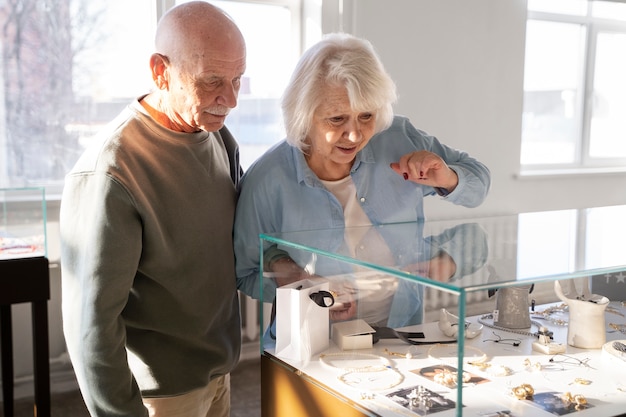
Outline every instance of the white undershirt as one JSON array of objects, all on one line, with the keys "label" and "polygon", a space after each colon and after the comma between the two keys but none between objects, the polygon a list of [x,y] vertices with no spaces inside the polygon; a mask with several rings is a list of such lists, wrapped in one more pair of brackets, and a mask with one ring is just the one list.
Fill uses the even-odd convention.
[{"label": "white undershirt", "polygon": [[[351,176],[335,181],[321,181],[324,185],[338,200],[343,208],[346,229],[345,240],[351,255],[358,259],[376,260],[380,264],[391,265],[393,258],[384,240],[374,228],[369,227],[372,223],[363,210],[357,199],[356,188]],[[359,317],[372,325],[386,325],[393,298],[397,285],[396,279],[387,275],[373,275],[367,274],[366,278],[358,275],[356,281],[351,281],[345,290],[358,294],[358,311]]]}]

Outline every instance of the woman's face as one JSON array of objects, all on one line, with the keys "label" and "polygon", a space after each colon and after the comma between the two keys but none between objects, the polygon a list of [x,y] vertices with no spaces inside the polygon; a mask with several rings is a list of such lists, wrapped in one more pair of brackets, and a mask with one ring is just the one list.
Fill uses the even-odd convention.
[{"label": "woman's face", "polygon": [[307,142],[310,146],[306,156],[309,167],[321,180],[338,180],[348,176],[357,153],[364,148],[374,134],[376,114],[374,111],[362,112],[355,112],[351,107],[346,89],[342,86],[326,86],[322,92],[322,102],[314,112],[312,126],[307,137]]}]

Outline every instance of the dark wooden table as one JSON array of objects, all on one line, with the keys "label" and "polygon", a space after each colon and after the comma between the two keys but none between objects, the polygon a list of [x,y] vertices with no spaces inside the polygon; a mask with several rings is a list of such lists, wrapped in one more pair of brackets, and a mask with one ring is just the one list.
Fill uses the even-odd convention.
[{"label": "dark wooden table", "polygon": [[50,377],[47,303],[50,297],[49,268],[48,259],[44,257],[34,257],[30,258],[8,259],[0,260],[0,343],[2,374],[2,384],[4,413],[5,417],[14,417],[14,383],[13,360],[12,325],[11,305],[21,303],[31,303],[32,311],[33,354],[34,368],[34,395],[35,399],[34,412],[35,417],[50,417]]}]

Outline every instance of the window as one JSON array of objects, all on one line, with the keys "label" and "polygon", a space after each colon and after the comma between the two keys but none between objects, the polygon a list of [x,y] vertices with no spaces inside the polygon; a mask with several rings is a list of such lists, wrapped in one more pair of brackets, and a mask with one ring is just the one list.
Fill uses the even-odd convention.
[{"label": "window", "polygon": [[[168,8],[176,4],[175,0],[7,0],[0,3],[0,90],[0,187],[46,186],[48,196],[59,195],[65,176],[98,130],[112,119],[134,98],[149,91],[153,87],[148,65],[149,56],[153,51],[153,37],[161,7]],[[300,0],[273,0],[227,1],[211,1],[229,13],[240,27],[248,44],[247,70],[236,110],[232,112],[226,123],[240,143],[244,168],[270,146],[283,137],[279,100],[300,51]]]},{"label": "window", "polygon": [[626,167],[626,76],[626,63],[623,58],[626,47],[626,4],[606,1],[568,0],[529,0],[527,25],[521,158],[522,171],[600,169]]}]

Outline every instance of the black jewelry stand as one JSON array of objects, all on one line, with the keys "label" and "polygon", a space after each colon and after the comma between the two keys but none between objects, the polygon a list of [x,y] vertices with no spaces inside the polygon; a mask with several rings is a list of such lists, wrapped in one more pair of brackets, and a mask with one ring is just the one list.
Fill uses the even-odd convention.
[{"label": "black jewelry stand", "polygon": [[34,365],[34,390],[35,398],[34,417],[50,417],[51,412],[50,401],[50,378],[47,301],[50,297],[49,268],[48,259],[44,257],[25,258],[0,260],[0,342],[2,373],[2,382],[4,417],[14,417],[14,387],[11,304],[31,302],[32,312],[33,357]]}]

